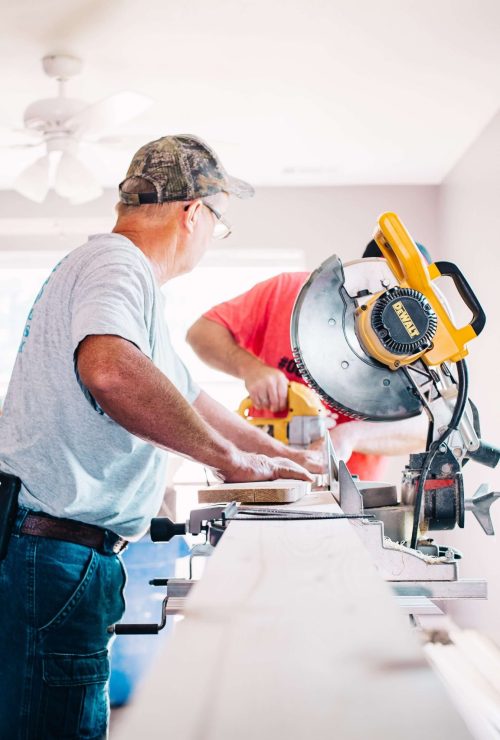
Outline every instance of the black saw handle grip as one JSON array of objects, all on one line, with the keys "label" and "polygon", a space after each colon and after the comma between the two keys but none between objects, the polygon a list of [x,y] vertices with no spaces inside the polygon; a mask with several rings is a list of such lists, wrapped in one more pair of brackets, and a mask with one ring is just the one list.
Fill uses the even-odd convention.
[{"label": "black saw handle grip", "polygon": [[480,303],[468,282],[463,274],[455,264],[445,261],[437,261],[435,264],[441,275],[451,277],[458,292],[465,303],[472,313],[473,318],[470,324],[476,335],[479,335],[485,326],[486,318],[485,314]]},{"label": "black saw handle grip", "polygon": [[480,445],[478,449],[474,451],[468,451],[466,455],[474,461],[494,469],[500,460],[500,449],[480,439]]}]

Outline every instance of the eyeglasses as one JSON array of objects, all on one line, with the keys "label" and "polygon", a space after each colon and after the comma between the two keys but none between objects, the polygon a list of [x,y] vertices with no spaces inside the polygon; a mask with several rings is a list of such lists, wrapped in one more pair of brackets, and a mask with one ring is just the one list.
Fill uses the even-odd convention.
[{"label": "eyeglasses", "polygon": [[215,216],[216,220],[213,231],[213,235],[212,235],[214,239],[223,239],[228,237],[231,233],[232,229],[229,223],[225,219],[223,215],[211,205],[204,201],[201,202],[205,205],[209,210]]}]

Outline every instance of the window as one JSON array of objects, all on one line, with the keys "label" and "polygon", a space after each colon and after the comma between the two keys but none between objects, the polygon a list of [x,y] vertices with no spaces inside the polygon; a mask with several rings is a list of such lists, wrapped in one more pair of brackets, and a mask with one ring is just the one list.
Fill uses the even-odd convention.
[{"label": "window", "polygon": [[28,314],[42,284],[47,277],[53,267],[61,257],[60,253],[45,252],[41,253],[3,252],[0,255],[0,408],[5,395],[22,336],[24,327]]}]

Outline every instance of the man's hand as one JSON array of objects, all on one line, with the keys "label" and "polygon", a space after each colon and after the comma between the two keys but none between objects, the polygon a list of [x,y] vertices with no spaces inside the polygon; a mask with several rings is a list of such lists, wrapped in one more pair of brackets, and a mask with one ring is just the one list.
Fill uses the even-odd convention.
[{"label": "man's hand", "polygon": [[289,448],[289,455],[292,460],[308,470],[310,472],[314,474],[320,474],[325,473],[327,468],[325,456],[325,443],[323,438],[313,443],[305,450]]},{"label": "man's hand", "polygon": [[259,364],[251,367],[245,375],[244,379],[246,387],[248,391],[253,404],[256,409],[268,409],[275,413],[286,409],[288,400],[288,380],[284,373],[279,370],[263,364]]},{"label": "man's hand", "polygon": [[274,480],[284,478],[301,480],[313,482],[313,476],[301,466],[289,459],[277,457],[270,458],[265,455],[238,451],[230,466],[226,468],[215,469],[216,474],[226,483]]}]

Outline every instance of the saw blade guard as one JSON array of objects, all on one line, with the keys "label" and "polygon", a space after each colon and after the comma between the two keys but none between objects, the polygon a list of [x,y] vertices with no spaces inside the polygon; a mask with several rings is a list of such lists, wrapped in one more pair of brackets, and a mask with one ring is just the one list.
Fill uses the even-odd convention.
[{"label": "saw blade guard", "polygon": [[422,402],[402,371],[392,370],[366,353],[359,342],[355,328],[355,313],[360,303],[365,301],[373,294],[397,285],[394,276],[383,259],[367,259],[354,261],[343,266],[338,256],[333,255],[314,271],[302,288],[295,302],[291,323],[291,342],[295,360],[300,372],[310,385],[329,406],[354,418],[376,421],[398,420],[417,416],[422,410]]}]

